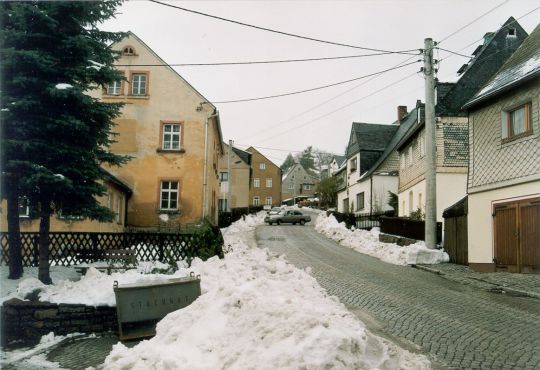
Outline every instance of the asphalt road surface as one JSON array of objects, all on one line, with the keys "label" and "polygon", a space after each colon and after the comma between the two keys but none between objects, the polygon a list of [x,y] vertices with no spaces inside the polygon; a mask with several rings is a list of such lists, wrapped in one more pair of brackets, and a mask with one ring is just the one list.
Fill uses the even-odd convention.
[{"label": "asphalt road surface", "polygon": [[375,333],[386,337],[409,349],[416,349],[434,359],[435,367],[466,369],[540,369],[540,299],[515,297],[476,289],[446,280],[434,274],[406,266],[392,265],[342,246],[316,232],[312,226],[304,226],[259,226],[256,232],[258,245],[277,254],[285,254],[288,261],[301,268],[311,267],[312,274],[329,293],[336,296]]}]

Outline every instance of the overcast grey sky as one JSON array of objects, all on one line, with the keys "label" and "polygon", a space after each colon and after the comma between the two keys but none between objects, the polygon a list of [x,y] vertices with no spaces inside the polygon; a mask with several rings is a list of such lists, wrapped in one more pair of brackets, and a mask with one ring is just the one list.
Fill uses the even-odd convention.
[{"label": "overcast grey sky", "polygon": [[[514,16],[529,34],[540,21],[539,0],[484,0],[282,1],[170,1],[171,4],[263,27],[320,39],[370,48],[398,51],[423,48],[425,37],[440,41],[492,9],[496,9],[443,41],[440,47],[468,55],[475,49],[486,32],[496,31],[510,16]],[[347,144],[352,122],[391,123],[396,120],[396,106],[401,105],[414,106],[417,99],[424,101],[423,77],[419,74],[420,62],[384,74],[369,81],[365,79],[313,92],[267,100],[216,105],[220,112],[224,140],[233,139],[236,147],[245,148],[251,145],[259,149],[279,166],[288,153],[302,150],[309,145],[341,155]],[[329,57],[367,54],[364,50],[326,44],[279,35],[193,14],[145,1],[129,1],[122,6],[117,17],[104,25],[104,29],[134,32],[168,63],[203,63]],[[361,58],[293,63],[232,66],[194,66],[174,67],[178,72],[211,102],[258,97],[308,89],[358,77],[391,68],[409,58],[414,61],[422,58],[397,54]],[[469,59],[440,51],[435,57],[442,60],[438,75],[439,81],[455,81],[457,69]]]}]

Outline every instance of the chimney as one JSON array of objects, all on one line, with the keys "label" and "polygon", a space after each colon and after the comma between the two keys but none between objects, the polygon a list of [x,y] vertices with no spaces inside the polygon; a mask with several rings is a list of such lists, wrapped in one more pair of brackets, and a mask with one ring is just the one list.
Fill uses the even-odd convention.
[{"label": "chimney", "polygon": [[407,106],[398,106],[397,109],[397,119],[398,123],[401,123],[401,120],[408,114],[407,110]]}]

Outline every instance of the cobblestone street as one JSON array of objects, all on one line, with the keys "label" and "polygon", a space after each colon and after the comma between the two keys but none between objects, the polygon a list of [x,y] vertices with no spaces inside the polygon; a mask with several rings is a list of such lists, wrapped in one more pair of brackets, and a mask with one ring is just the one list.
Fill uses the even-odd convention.
[{"label": "cobblestone street", "polygon": [[312,227],[288,226],[262,226],[257,229],[257,240],[261,248],[267,247],[273,253],[286,255],[288,261],[302,268],[310,267],[313,275],[329,293],[336,296],[377,334],[390,336],[402,344],[413,343],[436,360],[435,366],[458,368],[506,369],[510,368],[529,369],[540,369],[540,299],[513,296],[491,292],[445,279],[435,274],[406,266],[388,264],[339,245],[317,233]]}]

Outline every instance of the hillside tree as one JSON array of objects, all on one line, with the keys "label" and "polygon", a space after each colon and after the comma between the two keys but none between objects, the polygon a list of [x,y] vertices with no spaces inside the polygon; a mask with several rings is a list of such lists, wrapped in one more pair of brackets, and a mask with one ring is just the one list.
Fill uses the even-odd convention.
[{"label": "hillside tree", "polygon": [[[129,158],[111,153],[108,148],[112,141],[113,120],[119,116],[122,104],[105,103],[88,95],[88,91],[102,87],[123,77],[112,65],[118,56],[109,46],[122,38],[125,34],[100,31],[97,26],[113,15],[121,0],[108,1],[5,2],[0,5],[0,19],[3,25],[1,37],[2,119],[2,183],[9,189],[1,194],[7,198],[9,211],[15,209],[20,197],[24,197],[37,209],[40,220],[39,231],[39,280],[50,285],[49,262],[49,240],[50,218],[53,212],[103,221],[112,221],[114,213],[97,202],[96,198],[105,194],[107,190],[102,183],[105,175],[100,164],[121,165]],[[19,219],[8,212],[9,230],[16,229],[13,223]]]},{"label": "hillside tree", "polygon": [[280,168],[282,171],[282,173],[286,173],[288,169],[290,169],[295,164],[295,160],[291,153],[289,153],[284,161],[280,167]]}]

